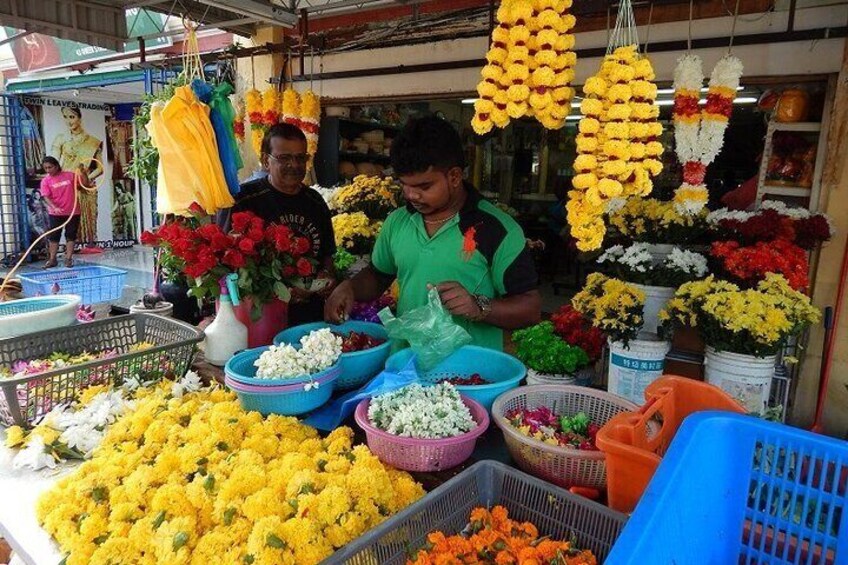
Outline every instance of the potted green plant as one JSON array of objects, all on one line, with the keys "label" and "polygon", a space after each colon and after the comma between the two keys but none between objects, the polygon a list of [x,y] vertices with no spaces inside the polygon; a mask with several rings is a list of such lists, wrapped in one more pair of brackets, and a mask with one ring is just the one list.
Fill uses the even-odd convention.
[{"label": "potted green plant", "polygon": [[570,345],[563,340],[555,331],[554,323],[546,321],[516,332],[511,336],[516,346],[515,356],[527,366],[528,370],[527,384],[547,384],[554,383],[573,384],[577,379],[577,373],[590,365],[590,359],[582,348]]}]

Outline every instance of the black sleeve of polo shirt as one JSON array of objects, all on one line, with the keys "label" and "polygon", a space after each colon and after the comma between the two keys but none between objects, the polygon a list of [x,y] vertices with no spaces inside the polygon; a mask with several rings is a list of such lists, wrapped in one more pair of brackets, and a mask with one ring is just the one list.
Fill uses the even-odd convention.
[{"label": "black sleeve of polo shirt", "polygon": [[511,296],[518,295],[538,289],[538,276],[536,270],[536,266],[530,250],[525,244],[524,248],[518,255],[509,267],[505,270],[503,282],[506,292],[506,296]]}]

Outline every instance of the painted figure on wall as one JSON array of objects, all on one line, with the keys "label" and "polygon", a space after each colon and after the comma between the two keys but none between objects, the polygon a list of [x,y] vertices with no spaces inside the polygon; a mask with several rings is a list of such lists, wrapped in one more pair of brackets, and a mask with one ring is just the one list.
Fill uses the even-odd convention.
[{"label": "painted figure on wall", "polygon": [[136,240],[137,236],[136,208],[135,197],[129,180],[115,182],[114,187],[113,206],[112,211],[113,233],[113,238],[117,239]]},{"label": "painted figure on wall", "polygon": [[[57,135],[52,144],[52,154],[58,159],[63,170],[75,170],[79,164],[83,164],[87,169],[89,179],[94,182],[104,173],[101,163],[103,144],[100,139],[86,132],[83,126],[81,110],[77,106],[68,105],[61,108],[61,113],[67,129],[67,133],[61,133]],[[79,241],[85,243],[97,241],[97,193],[84,191],[79,193],[80,217]]]}]

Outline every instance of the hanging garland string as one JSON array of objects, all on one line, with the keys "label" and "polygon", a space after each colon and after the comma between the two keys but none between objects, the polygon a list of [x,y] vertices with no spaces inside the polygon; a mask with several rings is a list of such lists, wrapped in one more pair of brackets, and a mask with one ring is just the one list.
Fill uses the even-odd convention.
[{"label": "hanging garland string", "polygon": [[743,70],[743,65],[740,59],[731,54],[732,45],[739,0],[734,18],[727,54],[719,60],[711,73],[706,100],[702,110],[700,106],[700,92],[704,79],[701,58],[689,51],[679,59],[675,71],[673,120],[675,127],[675,148],[678,159],[683,164],[683,182],[675,192],[674,204],[678,214],[695,215],[702,213],[710,197],[705,182],[706,168],[715,160],[721,149]]}]

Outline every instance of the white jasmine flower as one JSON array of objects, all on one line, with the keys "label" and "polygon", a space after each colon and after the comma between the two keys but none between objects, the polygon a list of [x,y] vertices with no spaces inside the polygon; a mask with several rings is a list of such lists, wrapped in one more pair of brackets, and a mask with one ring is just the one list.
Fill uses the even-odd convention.
[{"label": "white jasmine flower", "polygon": [[335,365],[342,352],[342,337],[335,335],[328,327],[310,333],[301,339],[299,350],[289,344],[283,344],[279,346],[270,346],[268,350],[262,353],[254,364],[257,368],[256,378],[279,379],[297,378],[306,375],[311,375],[325,370]]},{"label": "white jasmine flower", "polygon": [[379,428],[394,435],[421,438],[443,438],[457,436],[474,429],[477,425],[455,387],[447,382],[427,387],[418,384],[413,384],[398,390],[375,397],[370,402],[368,416],[372,423]]},{"label": "white jasmine flower", "polygon": [[28,468],[32,470],[38,470],[44,468],[48,468],[52,469],[56,467],[57,463],[54,457],[48,451],[43,439],[37,435],[33,435],[29,439],[25,448],[19,451],[15,456],[12,464],[14,469]]}]

